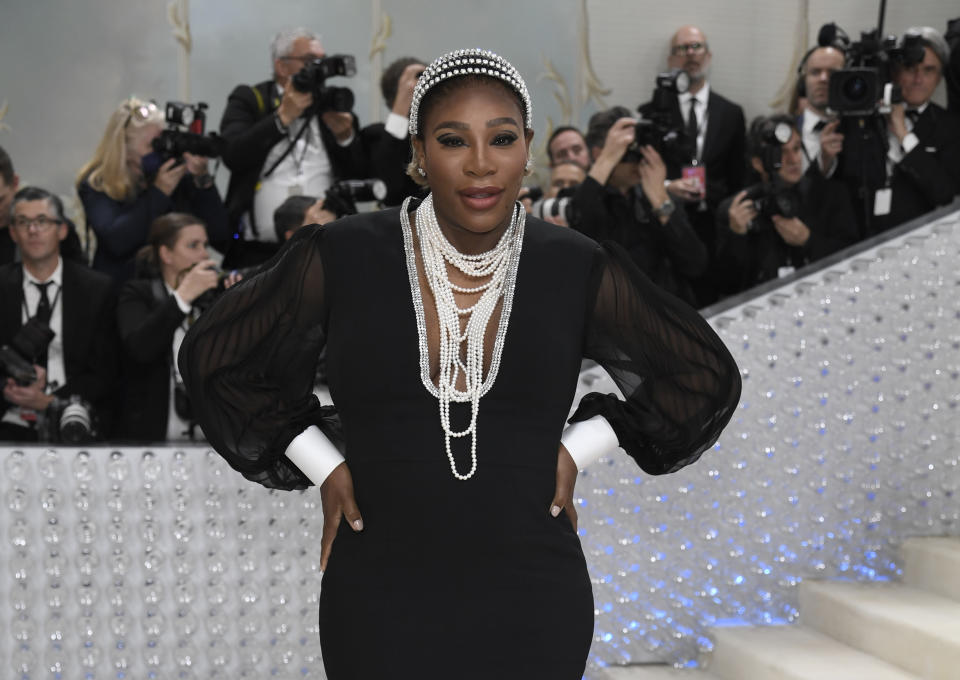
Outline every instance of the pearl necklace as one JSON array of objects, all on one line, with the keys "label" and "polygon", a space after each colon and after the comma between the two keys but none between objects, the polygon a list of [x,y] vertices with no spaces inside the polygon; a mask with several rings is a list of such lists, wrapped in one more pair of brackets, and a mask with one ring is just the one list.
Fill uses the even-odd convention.
[{"label": "pearl necklace", "polygon": [[[440,376],[435,387],[430,376],[426,326],[408,209],[409,197],[400,209],[408,271],[419,333],[421,378],[428,391],[438,398],[441,424],[444,433],[446,453],[454,477],[460,480],[470,479],[476,472],[477,419],[480,399],[492,386],[497,375],[512,304],[525,223],[525,210],[517,203],[510,225],[494,248],[482,254],[462,254],[443,235],[436,218],[431,193],[415,211],[424,273],[434,297],[440,328]],[[487,379],[483,380],[483,344],[487,326],[501,298],[503,303]],[[471,469],[465,474],[458,471],[451,447],[451,439],[471,436]],[[450,422],[450,402],[471,402],[471,422],[465,430],[453,430]],[[491,277],[486,283],[473,287],[458,286],[450,281],[447,272],[447,262],[471,278]],[[454,292],[482,295],[473,305],[461,309],[456,302]],[[455,387],[462,373],[465,389]],[[461,359],[461,346],[466,343],[465,359]],[[467,317],[465,328],[461,331],[461,317]]]}]

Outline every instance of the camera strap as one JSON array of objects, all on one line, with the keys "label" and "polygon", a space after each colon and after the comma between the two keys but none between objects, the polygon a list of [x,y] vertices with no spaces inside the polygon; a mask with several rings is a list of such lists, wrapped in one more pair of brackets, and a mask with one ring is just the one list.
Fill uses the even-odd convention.
[{"label": "camera strap", "polygon": [[[280,156],[263,175],[261,179],[267,179],[276,169],[293,151],[297,143],[303,135],[310,125],[309,119],[307,117],[295,136],[291,139],[289,144]],[[307,149],[305,148],[299,162],[294,158],[295,163],[298,169],[302,165]]]}]

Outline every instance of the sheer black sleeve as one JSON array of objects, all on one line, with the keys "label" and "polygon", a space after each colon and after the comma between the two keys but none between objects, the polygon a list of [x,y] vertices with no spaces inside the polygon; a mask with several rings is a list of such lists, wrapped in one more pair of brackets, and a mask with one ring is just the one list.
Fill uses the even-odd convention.
[{"label": "sheer black sleeve", "polygon": [[584,396],[570,421],[575,423],[600,414],[610,423],[623,449],[649,474],[670,473],[697,460],[717,439],[738,405],[741,387],[739,369],[719,337],[696,311],[658,288],[636,268],[631,259],[618,245],[607,243],[598,248],[591,285],[596,292],[588,316],[584,354],[605,368],[626,398],[622,400],[612,394],[592,393]]},{"label": "sheer black sleeve", "polygon": [[325,341],[325,278],[321,254],[323,235],[322,227],[306,227],[297,231],[293,239],[256,274],[225,292],[190,329],[182,344],[178,361],[194,414],[211,445],[237,470],[247,478],[270,488],[293,489],[309,487],[310,481],[283,455],[291,440],[314,423],[337,445],[342,446],[338,420],[332,407],[322,407],[312,391],[318,356]]}]

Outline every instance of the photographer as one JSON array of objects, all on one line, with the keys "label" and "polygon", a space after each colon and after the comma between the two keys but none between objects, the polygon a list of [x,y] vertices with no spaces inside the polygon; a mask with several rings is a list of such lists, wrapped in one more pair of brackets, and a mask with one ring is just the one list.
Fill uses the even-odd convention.
[{"label": "photographer", "polygon": [[909,28],[903,37],[916,36],[923,47],[923,58],[920,62],[899,66],[894,72],[894,82],[901,88],[903,104],[893,104],[891,112],[887,114],[888,146],[887,160],[888,184],[891,190],[888,215],[876,209],[879,198],[874,201],[876,218],[873,232],[882,231],[929,212],[938,206],[949,204],[960,191],[960,119],[930,100],[942,78],[944,66],[949,62],[949,49],[943,37],[932,27]]},{"label": "photographer", "polygon": [[820,173],[804,173],[802,141],[794,119],[785,115],[756,118],[751,125],[747,140],[750,164],[760,177],[761,183],[740,192],[722,202],[717,210],[717,281],[721,294],[732,294],[748,289],[762,282],[792,273],[796,269],[854,243],[858,237],[855,217],[847,192],[840,182],[824,178]]},{"label": "photographer", "polygon": [[353,99],[349,92],[338,88],[336,101],[326,101],[316,83],[320,71],[316,60],[322,60],[325,65],[342,62],[327,57],[318,37],[304,28],[278,32],[271,45],[273,79],[251,86],[239,85],[230,94],[221,122],[220,131],[227,144],[223,160],[232,173],[226,195],[231,227],[243,238],[234,242],[224,262],[224,266],[245,267],[263,262],[279,248],[272,225],[273,212],[288,196],[298,194],[319,196],[338,179],[363,176],[366,165],[355,116],[348,110],[340,110]]},{"label": "photographer", "polygon": [[421,60],[411,57],[404,57],[392,62],[383,73],[380,83],[383,98],[390,111],[385,123],[374,123],[364,128],[361,134],[369,166],[367,175],[381,179],[387,186],[387,194],[382,203],[386,206],[399,206],[407,196],[420,196],[423,190],[405,173],[412,154],[408,131],[409,115],[414,89],[418,78],[425,68]]},{"label": "photographer", "polygon": [[59,439],[62,409],[72,398],[85,402],[77,407],[87,413],[87,438],[95,436],[98,422],[100,436],[108,432],[111,408],[115,394],[117,334],[114,321],[115,299],[110,278],[60,256],[60,244],[68,236],[61,200],[41,188],[29,187],[19,190],[13,198],[10,234],[21,254],[21,262],[0,266],[0,346],[4,404],[0,431],[0,440],[42,441]]},{"label": "photographer", "polygon": [[635,148],[636,121],[625,107],[615,107],[591,116],[586,138],[593,162],[587,177],[577,189],[572,200],[576,218],[571,226],[595,240],[614,240],[625,248],[643,272],[662,288],[688,302],[695,302],[690,281],[704,272],[708,262],[706,248],[694,232],[682,210],[676,210],[665,188],[666,168],[659,153],[650,146]]},{"label": "photographer", "polygon": [[842,149],[843,135],[838,129],[841,122],[828,114],[830,76],[844,67],[845,59],[843,52],[833,45],[812,47],[802,59],[798,68],[797,95],[806,99],[806,105],[798,118],[804,154],[803,163],[805,171],[818,172],[827,177],[832,177],[836,171],[838,155]]},{"label": "photographer", "polygon": [[202,217],[210,226],[212,237],[219,243],[229,239],[226,211],[209,171],[207,158],[188,153],[164,161],[154,173],[145,172],[144,165],[156,159],[157,153],[152,148],[152,142],[161,135],[165,122],[164,114],[152,103],[132,98],[125,101],[113,112],[93,157],[77,174],[77,190],[85,211],[88,230],[92,228],[98,239],[92,268],[110,275],[118,285],[134,275],[133,255],[145,244],[150,224],[157,217],[175,210],[187,210]]},{"label": "photographer", "polygon": [[337,219],[337,215],[324,208],[324,200],[309,196],[290,196],[274,211],[274,227],[278,242],[282,243],[290,239],[296,230],[310,224],[326,224]]},{"label": "photographer", "polygon": [[[187,408],[177,392],[182,386],[174,359],[187,328],[211,302],[222,279],[209,256],[207,232],[202,221],[190,214],[170,213],[155,220],[150,227],[148,243],[138,254],[142,270],[149,273],[148,277],[127,281],[120,290],[116,314],[120,335],[125,381],[118,434],[123,438],[150,441],[193,439],[195,435]],[[234,273],[222,280],[224,287],[232,286],[240,277]]]}]

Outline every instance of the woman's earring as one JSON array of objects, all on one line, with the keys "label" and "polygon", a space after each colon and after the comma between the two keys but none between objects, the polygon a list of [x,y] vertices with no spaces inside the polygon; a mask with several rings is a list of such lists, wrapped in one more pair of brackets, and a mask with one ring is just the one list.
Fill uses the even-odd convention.
[{"label": "woman's earring", "polygon": [[420,166],[418,164],[417,169],[417,171],[421,177],[426,177],[426,173],[424,169]]},{"label": "woman's earring", "polygon": [[533,163],[532,159],[528,158],[526,162],[524,171],[526,175],[530,175],[532,173],[533,169]]}]

